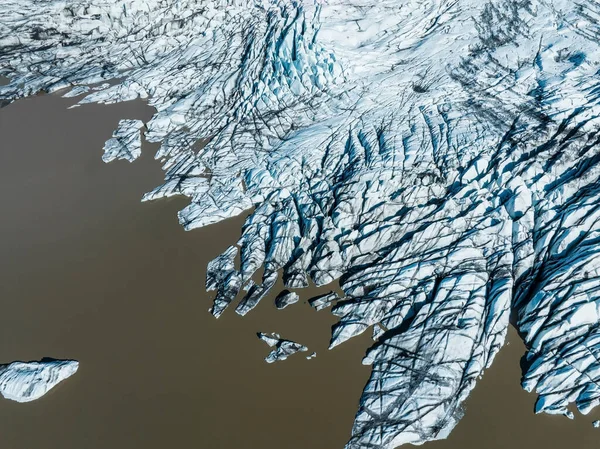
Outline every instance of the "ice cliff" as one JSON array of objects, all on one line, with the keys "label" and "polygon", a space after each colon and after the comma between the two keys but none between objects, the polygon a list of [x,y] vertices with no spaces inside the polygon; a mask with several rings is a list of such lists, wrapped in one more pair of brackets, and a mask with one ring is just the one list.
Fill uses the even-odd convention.
[{"label": "ice cliff", "polygon": [[[243,292],[235,311],[244,316],[271,290],[280,275],[287,289],[338,282],[344,297],[319,298],[314,307],[329,306],[339,320],[332,333],[331,348],[367,330],[376,341],[362,362],[372,365],[372,375],[364,390],[347,449],[388,448],[446,437],[461,416],[461,405],[504,342],[510,315],[528,347],[522,387],[539,395],[535,411],[571,415],[566,407],[573,402],[585,414],[600,402],[600,146],[599,119],[600,3],[563,0],[304,0],[225,1],[167,0],[5,0],[0,11],[0,73],[12,81],[0,89],[0,100],[5,104],[29,95],[69,88],[68,96],[84,95],[78,103],[111,103],[143,98],[158,111],[145,125],[145,140],[162,143],[156,156],[165,170],[165,182],[144,196],[144,201],[185,194],[192,201],[178,216],[185,229],[199,228],[251,210],[239,240],[209,264],[206,287],[216,295],[211,312],[217,317]],[[107,144],[105,158],[134,159],[139,154],[138,123],[126,120]],[[265,269],[260,284],[251,279],[261,267]]]},{"label": "ice cliff", "polygon": [[4,398],[20,402],[28,402],[39,399],[59,383],[76,373],[79,365],[78,361],[68,360],[43,359],[41,362],[14,362],[10,364],[0,365],[0,392]]}]

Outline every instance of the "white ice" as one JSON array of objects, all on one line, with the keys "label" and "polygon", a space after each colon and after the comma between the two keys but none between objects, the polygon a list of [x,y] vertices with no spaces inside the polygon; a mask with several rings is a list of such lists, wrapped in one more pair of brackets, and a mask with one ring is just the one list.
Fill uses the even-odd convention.
[{"label": "white ice", "polygon": [[[156,156],[165,171],[165,182],[144,196],[147,201],[175,195],[186,195],[191,203],[178,216],[188,231],[248,212],[240,239],[209,264],[206,288],[216,293],[211,311],[218,318],[242,294],[235,312],[248,315],[282,280],[286,290],[338,283],[342,296],[313,298],[310,304],[338,316],[330,344],[332,348],[367,330],[375,341],[362,363],[373,365],[372,375],[363,392],[348,449],[390,449],[398,445],[445,438],[462,416],[462,404],[504,343],[511,312],[527,347],[522,387],[539,395],[536,411],[571,416],[570,403],[586,414],[600,403],[600,81],[600,4],[565,0],[359,0],[234,2],[226,8],[217,0],[79,0],[76,4],[62,1],[6,0],[0,10],[0,73],[11,81],[0,89],[0,104],[38,93],[68,89],[71,96],[85,94],[78,104],[123,102],[143,97],[157,112],[145,125],[145,140],[161,144]],[[121,122],[104,157],[133,159],[139,155],[139,123]],[[296,297],[283,295],[279,306],[290,305]]]},{"label": "white ice", "polygon": [[71,376],[77,372],[79,365],[78,361],[70,360],[47,360],[45,359],[39,362],[15,362],[4,365],[0,365],[0,392],[4,398],[19,402],[29,402],[39,399],[58,384]]}]

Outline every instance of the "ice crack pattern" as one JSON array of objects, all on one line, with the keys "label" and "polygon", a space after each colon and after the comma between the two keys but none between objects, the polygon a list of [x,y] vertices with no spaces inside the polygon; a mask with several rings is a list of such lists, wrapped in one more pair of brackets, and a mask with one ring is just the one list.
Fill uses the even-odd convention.
[{"label": "ice crack pattern", "polygon": [[[3,105],[33,94],[71,88],[67,96],[85,95],[78,103],[109,103],[145,98],[158,112],[144,125],[125,116],[106,147],[105,159],[134,159],[139,155],[139,129],[145,126],[145,140],[162,143],[156,155],[165,172],[165,182],[143,197],[147,201],[180,194],[191,200],[178,216],[186,230],[205,226],[251,210],[238,241],[208,265],[207,289],[216,292],[212,313],[219,317],[241,292],[246,292],[235,312],[247,315],[282,277],[287,289],[338,282],[343,295],[315,299],[313,306],[340,317],[331,338],[331,348],[367,330],[375,341],[362,363],[373,365],[347,448],[387,448],[445,438],[461,416],[461,405],[504,342],[511,313],[528,350],[522,387],[539,395],[536,411],[571,416],[571,402],[586,414],[600,402],[600,293],[600,225],[599,76],[600,3],[559,0],[406,0],[257,1],[223,7],[222,2],[186,0],[6,0],[0,12],[0,73],[11,81],[0,89]],[[281,308],[296,302],[293,296],[280,296]],[[262,266],[264,273],[260,284],[251,279]]]}]

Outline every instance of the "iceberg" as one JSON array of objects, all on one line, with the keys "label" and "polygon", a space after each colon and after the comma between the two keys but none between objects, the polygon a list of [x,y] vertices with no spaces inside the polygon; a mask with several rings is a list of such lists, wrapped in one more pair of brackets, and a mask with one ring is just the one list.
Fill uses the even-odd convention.
[{"label": "iceberg", "polygon": [[0,393],[4,398],[23,403],[33,401],[39,399],[58,384],[71,376],[77,372],[79,365],[78,361],[70,360],[43,359],[39,362],[15,362],[8,364],[0,365]]},{"label": "iceberg", "polygon": [[275,304],[278,309],[283,309],[299,301],[299,296],[296,292],[292,292],[285,290],[279,294],[275,300]]},{"label": "iceberg", "polygon": [[[0,87],[2,105],[41,92],[63,92],[67,96],[84,95],[77,104],[124,102],[142,97],[157,111],[143,131],[146,141],[161,143],[155,157],[165,171],[165,182],[144,196],[144,202],[181,194],[191,201],[179,214],[180,224],[190,231],[249,211],[239,239],[207,266],[206,290],[216,292],[212,312],[217,318],[242,294],[235,311],[245,316],[282,280],[287,290],[338,283],[342,296],[313,299],[314,308],[329,308],[339,319],[332,332],[330,349],[367,330],[375,340],[362,362],[372,366],[372,375],[364,389],[347,449],[382,449],[446,438],[462,415],[462,404],[503,345],[511,316],[527,347],[522,386],[538,395],[536,411],[573,417],[569,404],[587,414],[600,403],[600,96],[600,6],[595,2],[576,3],[569,0],[252,0],[244,2],[177,0],[45,0],[6,0],[0,12],[0,74],[11,81]],[[138,157],[138,123],[124,122],[107,145],[107,159]],[[261,281],[252,280],[263,269]]]},{"label": "iceberg", "polygon": [[[298,352],[305,352],[309,349],[305,346],[289,340],[282,339],[279,334],[273,333],[269,334],[263,333],[257,333],[258,338],[265,342],[270,347],[274,348],[264,360],[268,363],[272,363],[285,360],[290,356]],[[310,358],[314,357],[312,354]]]}]

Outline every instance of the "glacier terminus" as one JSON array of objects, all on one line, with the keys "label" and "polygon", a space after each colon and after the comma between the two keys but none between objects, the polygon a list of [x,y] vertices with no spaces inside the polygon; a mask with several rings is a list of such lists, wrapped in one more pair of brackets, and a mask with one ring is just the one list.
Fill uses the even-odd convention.
[{"label": "glacier terminus", "polygon": [[[331,349],[366,331],[374,341],[361,363],[372,366],[346,449],[388,449],[447,437],[463,414],[461,406],[503,345],[511,321],[527,346],[521,386],[538,395],[534,411],[573,417],[570,404],[586,415],[600,403],[600,3],[563,0],[252,0],[245,2],[221,0],[5,0],[0,9],[0,75],[11,80],[0,88],[2,105],[42,92],[77,97],[78,104],[122,102],[142,98],[157,111],[147,123],[124,116],[104,149],[104,160],[135,160],[141,153],[141,139],[161,144],[155,157],[165,172],[165,181],[143,197],[144,202],[182,194],[190,204],[179,212],[179,222],[189,231],[249,212],[239,239],[208,265],[206,289],[215,293],[211,313],[218,318],[234,301],[237,314],[247,315],[282,279],[286,289],[278,298],[277,307],[293,309],[304,287],[334,283],[341,290],[309,301],[317,309],[338,317],[330,342]],[[280,337],[260,334],[276,348],[272,360],[280,358]],[[252,278],[263,269],[260,283]]]}]

